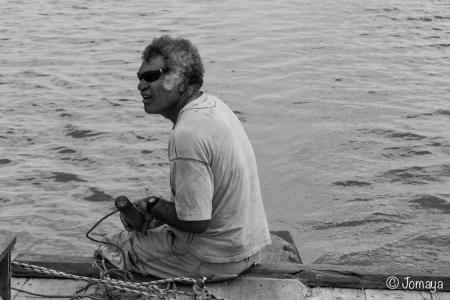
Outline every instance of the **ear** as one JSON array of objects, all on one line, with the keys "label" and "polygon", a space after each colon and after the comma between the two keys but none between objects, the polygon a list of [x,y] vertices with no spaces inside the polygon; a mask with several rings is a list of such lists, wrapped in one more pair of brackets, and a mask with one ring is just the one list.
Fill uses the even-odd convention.
[{"label": "ear", "polygon": [[186,91],[188,86],[188,82],[187,78],[183,76],[181,81],[180,82],[178,86],[179,93],[181,94]]}]

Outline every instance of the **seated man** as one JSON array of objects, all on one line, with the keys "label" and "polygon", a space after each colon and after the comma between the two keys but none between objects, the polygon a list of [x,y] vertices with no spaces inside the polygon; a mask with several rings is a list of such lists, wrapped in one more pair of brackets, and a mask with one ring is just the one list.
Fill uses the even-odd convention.
[{"label": "seated man", "polygon": [[[169,141],[170,179],[171,194],[170,200],[157,197],[148,197],[134,203],[145,220],[143,228],[132,228],[121,214],[121,219],[126,231],[105,236],[102,241],[118,245],[122,251],[111,245],[99,244],[95,251],[120,268],[146,275],[150,274],[162,278],[180,277],[201,278],[205,277],[210,281],[219,281],[234,278],[245,270],[259,262],[261,249],[271,243],[267,221],[262,201],[255,155],[249,140],[240,122],[231,109],[218,98],[201,92],[204,69],[197,49],[190,41],[165,35],[155,39],[142,53],[143,62],[137,74],[139,79],[138,88],[142,96],[145,110],[148,114],[160,114],[174,123],[173,132]],[[165,225],[155,226],[155,219]]]}]

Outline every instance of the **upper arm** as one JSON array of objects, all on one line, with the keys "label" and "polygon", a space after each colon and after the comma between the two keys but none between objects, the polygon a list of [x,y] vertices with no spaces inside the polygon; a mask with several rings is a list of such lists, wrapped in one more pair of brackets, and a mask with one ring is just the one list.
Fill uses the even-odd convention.
[{"label": "upper arm", "polygon": [[171,185],[177,216],[180,220],[187,221],[208,221],[200,223],[199,228],[203,230],[205,222],[209,224],[212,214],[212,202],[214,187],[214,182],[212,173],[210,167],[203,161],[187,158],[178,158],[170,161],[171,175]]}]

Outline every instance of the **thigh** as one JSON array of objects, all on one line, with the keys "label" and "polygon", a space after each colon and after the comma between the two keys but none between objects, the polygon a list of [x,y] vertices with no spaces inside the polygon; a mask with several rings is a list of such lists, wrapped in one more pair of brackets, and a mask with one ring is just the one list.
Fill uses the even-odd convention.
[{"label": "thigh", "polygon": [[109,261],[118,268],[147,275],[151,275],[163,278],[181,277],[200,278],[198,272],[201,262],[193,255],[188,250],[184,242],[178,239],[168,226],[162,226],[149,230],[146,236],[139,232],[128,232],[124,231],[105,236],[102,241],[119,246],[121,250],[111,245],[102,244],[97,246],[96,252]]},{"label": "thigh", "polygon": [[150,274],[162,278],[185,277],[197,279],[202,279],[198,272],[200,267],[201,261],[188,251],[187,247],[184,241],[180,240],[170,229],[159,229],[165,233],[164,238],[160,231],[157,237],[149,231],[148,234],[153,239],[146,239],[142,240],[140,235],[135,241],[133,246],[139,258],[139,265],[142,274]]},{"label": "thigh", "polygon": [[147,231],[147,234],[145,235],[140,232],[133,232],[133,237],[131,241],[131,245],[133,249],[137,256],[137,261],[145,264],[150,263],[154,261],[163,260],[174,255],[174,251],[172,249],[173,240],[172,233],[167,225],[164,225]]}]

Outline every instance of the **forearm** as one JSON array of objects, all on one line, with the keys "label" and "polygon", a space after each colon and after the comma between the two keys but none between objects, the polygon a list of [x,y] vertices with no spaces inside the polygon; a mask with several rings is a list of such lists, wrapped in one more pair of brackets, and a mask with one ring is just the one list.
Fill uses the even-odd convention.
[{"label": "forearm", "polygon": [[179,230],[194,233],[200,233],[204,232],[207,228],[209,224],[209,220],[197,221],[184,221],[179,219],[176,212],[175,203],[165,201],[161,199],[152,207],[150,212],[154,217],[175,228]]}]

